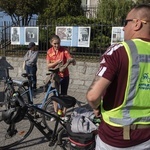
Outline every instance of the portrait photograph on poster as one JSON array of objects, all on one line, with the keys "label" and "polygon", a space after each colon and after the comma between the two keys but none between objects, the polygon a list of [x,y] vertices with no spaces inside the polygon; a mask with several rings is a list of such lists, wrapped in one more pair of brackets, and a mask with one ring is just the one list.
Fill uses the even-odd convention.
[{"label": "portrait photograph on poster", "polygon": [[124,41],[124,34],[123,27],[112,27],[111,41],[111,45],[116,43]]},{"label": "portrait photograph on poster", "polygon": [[24,33],[25,45],[27,45],[31,42],[33,42],[37,45],[38,45],[39,37],[39,27],[25,27],[24,29]]},{"label": "portrait photograph on poster", "polygon": [[89,27],[79,27],[78,30],[78,47],[90,47],[90,32],[91,28]]},{"label": "portrait photograph on poster", "polygon": [[11,27],[11,43],[12,45],[16,45],[20,44],[20,27]]}]

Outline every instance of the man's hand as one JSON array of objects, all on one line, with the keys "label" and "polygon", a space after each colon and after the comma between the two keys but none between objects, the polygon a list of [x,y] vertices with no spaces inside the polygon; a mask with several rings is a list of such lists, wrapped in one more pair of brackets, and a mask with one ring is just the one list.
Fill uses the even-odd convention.
[{"label": "man's hand", "polygon": [[93,109],[93,111],[96,117],[100,117],[101,115],[100,107],[96,108],[98,109]]}]

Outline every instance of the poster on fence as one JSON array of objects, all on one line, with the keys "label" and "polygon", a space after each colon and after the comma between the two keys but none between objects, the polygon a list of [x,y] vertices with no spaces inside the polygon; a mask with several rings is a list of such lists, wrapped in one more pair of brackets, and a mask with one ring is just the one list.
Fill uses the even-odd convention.
[{"label": "poster on fence", "polygon": [[11,30],[11,44],[18,45],[20,44],[20,27],[12,27]]},{"label": "poster on fence", "polygon": [[39,43],[39,27],[11,27],[11,44],[14,45],[20,45],[18,44],[23,45],[27,45],[31,42],[34,42],[37,46]]},{"label": "poster on fence", "polygon": [[55,31],[56,35],[58,35],[60,37],[61,41],[61,45],[63,46],[67,46],[82,47],[90,47],[90,36],[91,28],[89,27],[81,27],[65,26],[57,26],[56,29],[56,33]]},{"label": "poster on fence", "polygon": [[27,45],[31,42],[33,42],[37,45],[38,45],[39,37],[39,28],[37,27],[25,27],[24,29],[24,33],[25,45]]},{"label": "poster on fence", "polygon": [[123,27],[112,27],[111,41],[111,45],[116,43],[124,41],[124,34]]}]

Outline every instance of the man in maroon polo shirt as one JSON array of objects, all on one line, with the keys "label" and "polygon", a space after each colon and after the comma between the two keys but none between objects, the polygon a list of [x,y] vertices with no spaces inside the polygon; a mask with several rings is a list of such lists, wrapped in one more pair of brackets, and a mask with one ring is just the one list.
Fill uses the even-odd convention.
[{"label": "man in maroon polo shirt", "polygon": [[[132,9],[128,14],[124,23],[124,35],[125,41],[114,45],[111,45],[103,55],[100,62],[100,67],[91,85],[88,90],[86,95],[88,103],[92,107],[95,114],[98,117],[101,113],[102,121],[99,127],[98,134],[96,141],[96,150],[118,150],[122,149],[129,150],[133,149],[140,150],[146,150],[150,149],[150,93],[150,88],[148,88],[148,79],[150,79],[150,76],[148,71],[150,66],[150,5],[146,4],[141,4]],[[143,77],[145,83],[141,84],[142,75],[146,70],[148,75]],[[103,96],[103,100],[101,100]]]}]

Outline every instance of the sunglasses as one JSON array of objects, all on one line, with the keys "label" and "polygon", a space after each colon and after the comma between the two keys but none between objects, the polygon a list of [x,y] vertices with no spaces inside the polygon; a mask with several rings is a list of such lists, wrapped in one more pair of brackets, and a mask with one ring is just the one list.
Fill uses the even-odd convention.
[{"label": "sunglasses", "polygon": [[124,20],[123,24],[124,28],[128,23],[129,22],[134,20],[132,19],[126,19],[128,20]]},{"label": "sunglasses", "polygon": [[[136,20],[136,19],[126,19],[125,21],[124,19],[123,26],[125,27],[128,23],[128,22]],[[147,21],[139,19],[141,22],[145,24],[148,22],[150,22],[150,21],[147,20]],[[137,20],[138,20],[138,19],[137,19]]]}]

